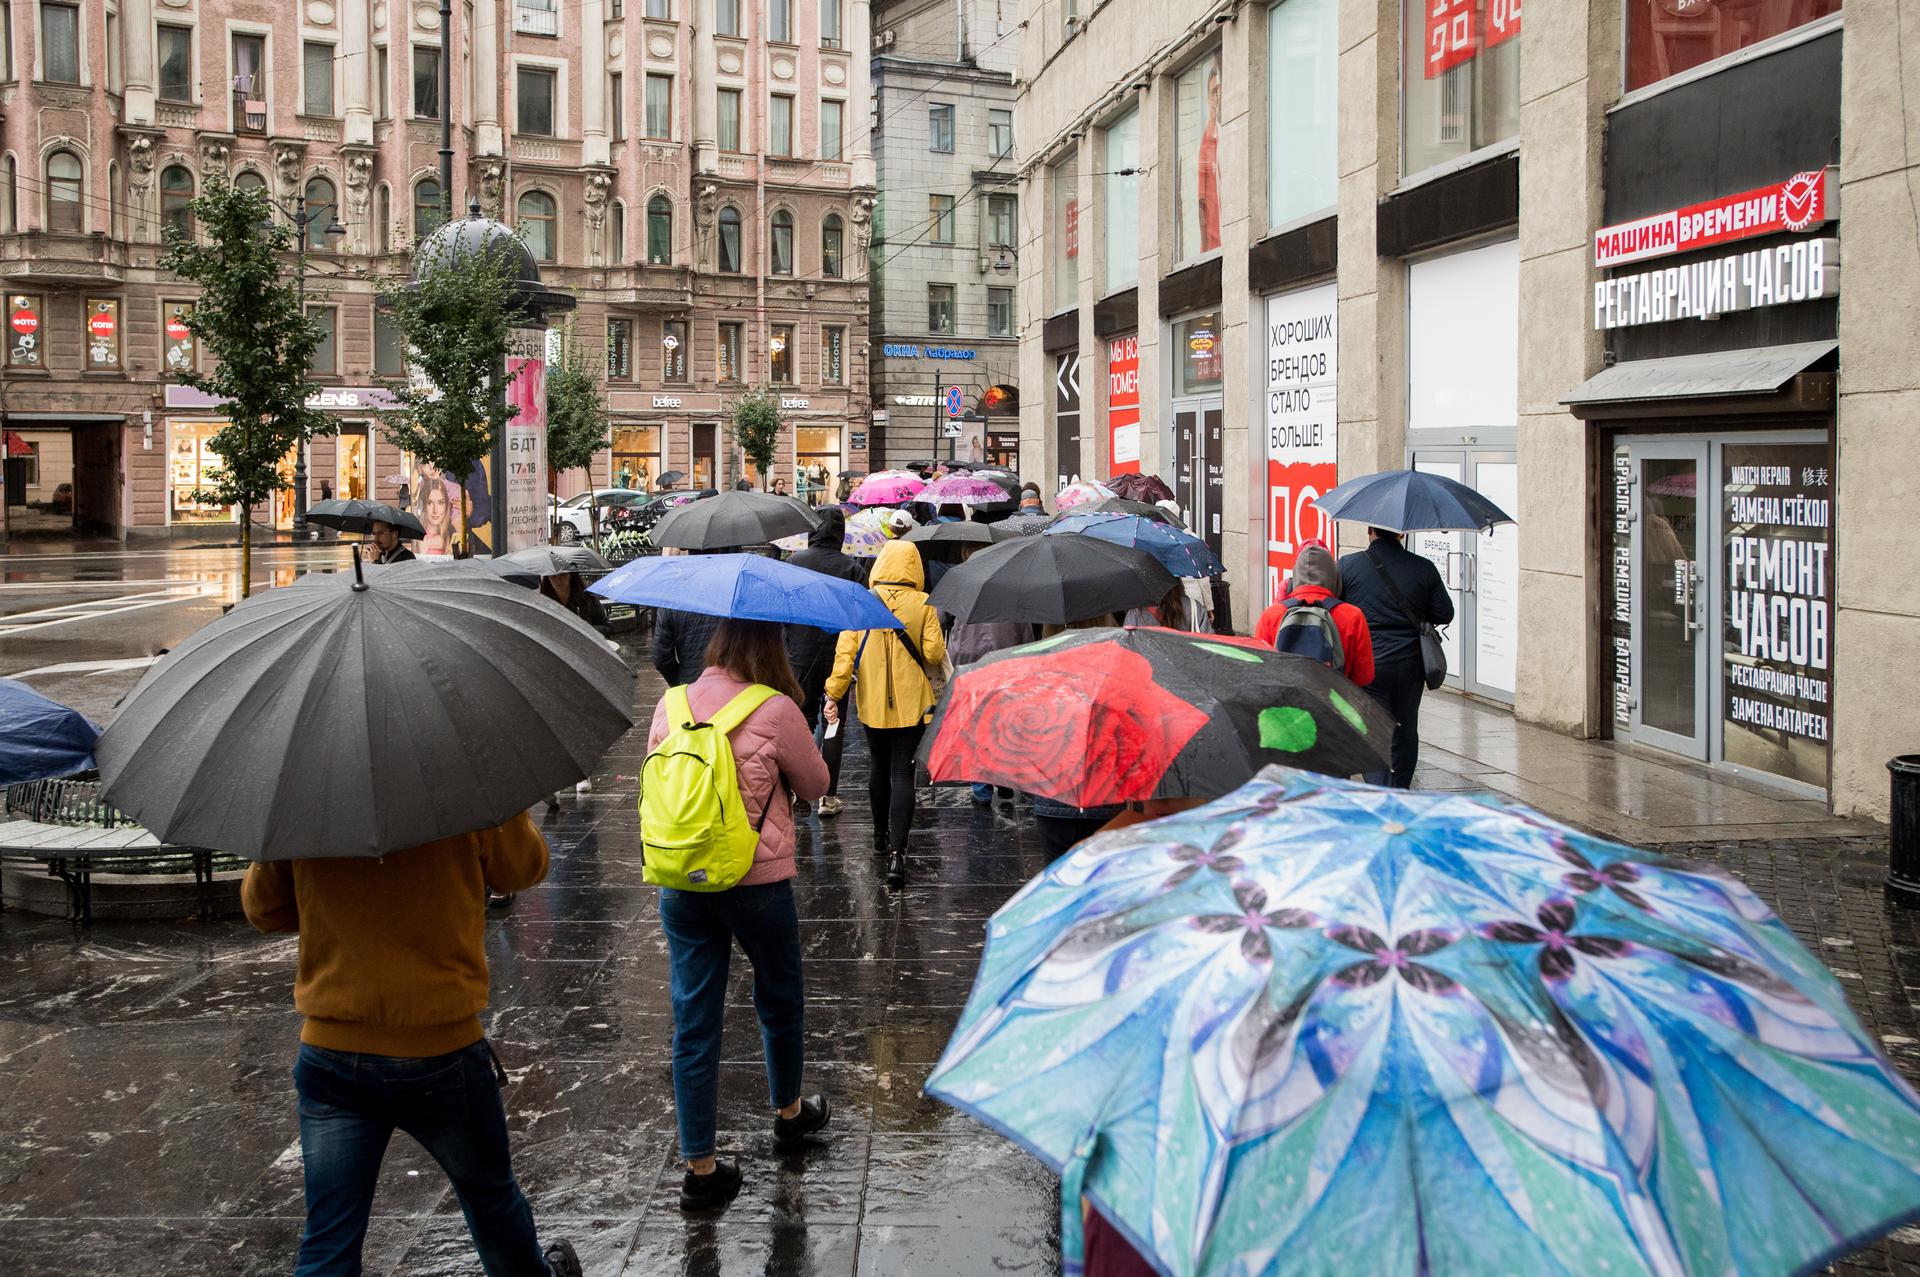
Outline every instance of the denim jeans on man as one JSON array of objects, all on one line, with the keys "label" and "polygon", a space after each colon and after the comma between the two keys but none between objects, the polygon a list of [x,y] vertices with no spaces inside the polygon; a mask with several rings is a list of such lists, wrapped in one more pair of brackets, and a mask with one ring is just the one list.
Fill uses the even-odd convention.
[{"label": "denim jeans on man", "polygon": [[704,893],[662,889],[659,914],[669,943],[670,981],[675,1023],[672,1069],[681,1157],[690,1161],[715,1153],[719,1069],[731,945],[737,940],[754,972],[753,997],[761,1028],[770,1102],[779,1109],[800,1099],[804,1064],[804,988],[798,924],[791,880]]},{"label": "denim jeans on man", "polygon": [[549,1277],[550,1270],[538,1242],[531,1209],[511,1170],[505,1114],[490,1049],[483,1039],[459,1051],[437,1057],[410,1059],[340,1052],[302,1045],[294,1070],[304,1169],[307,1220],[294,1277],[356,1277],[361,1271],[361,1251],[383,1156],[394,1129],[406,1132],[433,1156],[452,1182],[487,1277]]}]

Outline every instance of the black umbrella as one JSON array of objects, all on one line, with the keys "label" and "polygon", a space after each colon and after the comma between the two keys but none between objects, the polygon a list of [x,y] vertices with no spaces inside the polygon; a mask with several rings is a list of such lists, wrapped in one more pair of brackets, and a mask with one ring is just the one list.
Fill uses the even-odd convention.
[{"label": "black umbrella", "polygon": [[657,490],[665,491],[684,481],[686,477],[685,472],[675,471],[669,471],[659,475],[655,482],[655,486]]},{"label": "black umbrella", "polygon": [[660,519],[650,535],[654,545],[700,550],[767,544],[786,536],[812,531],[819,523],[817,515],[804,503],[790,497],[747,491],[736,491],[689,503]]},{"label": "black umbrella", "polygon": [[1063,518],[1075,514],[1098,513],[1122,513],[1150,519],[1177,527],[1181,526],[1180,520],[1159,505],[1120,498],[1106,498],[1088,508],[1076,506],[1057,515],[1056,518]]},{"label": "black umbrella", "polygon": [[306,518],[309,523],[345,532],[371,534],[373,522],[390,524],[401,538],[416,539],[425,536],[425,529],[416,516],[395,505],[361,499],[331,499],[313,503],[308,507]]},{"label": "black umbrella", "polygon": [[1104,614],[1157,605],[1176,584],[1175,578],[1150,554],[1086,537],[1046,537],[1018,537],[981,550],[945,574],[930,596],[931,605],[965,623],[1013,622],[1063,624]]},{"label": "black umbrella", "polygon": [[990,525],[968,521],[929,524],[916,527],[904,539],[916,543],[934,543],[987,545],[996,541]]},{"label": "black umbrella", "polygon": [[541,578],[572,573],[604,573],[612,570],[612,565],[588,546],[577,545],[537,545],[499,558],[483,560],[484,565],[506,579],[537,586]]},{"label": "black umbrella", "polygon": [[342,574],[310,574],[244,602],[173,650],[134,688],[96,750],[108,800],[169,843],[224,850],[259,860],[375,856],[500,824],[542,798],[586,776],[607,746],[631,725],[631,674],[591,628],[542,596],[509,584],[476,563],[413,563],[366,569],[364,581]]}]

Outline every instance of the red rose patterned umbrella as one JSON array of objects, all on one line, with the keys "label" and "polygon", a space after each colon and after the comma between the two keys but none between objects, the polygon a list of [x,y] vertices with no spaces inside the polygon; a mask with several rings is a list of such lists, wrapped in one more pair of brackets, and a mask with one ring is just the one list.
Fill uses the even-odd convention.
[{"label": "red rose patterned umbrella", "polygon": [[1355,684],[1319,663],[1252,642],[1152,628],[1078,630],[991,654],[957,675],[939,709],[923,753],[934,782],[968,781],[1006,786],[1080,807],[1133,801],[1214,796],[1229,792],[1271,762],[1344,777],[1387,767],[1393,719]]}]

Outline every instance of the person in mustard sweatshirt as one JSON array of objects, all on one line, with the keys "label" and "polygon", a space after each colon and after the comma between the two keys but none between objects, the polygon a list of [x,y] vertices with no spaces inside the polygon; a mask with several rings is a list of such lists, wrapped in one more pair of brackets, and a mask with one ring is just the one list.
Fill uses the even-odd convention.
[{"label": "person in mustard sweatshirt", "polygon": [[501,1087],[506,1077],[484,1036],[478,1014],[488,1003],[489,975],[483,948],[487,893],[525,891],[548,872],[548,846],[524,812],[498,827],[439,840],[383,856],[252,864],[241,887],[245,915],[258,930],[300,936],[294,1002],[305,1018],[295,1070],[307,1218],[294,1277],[350,1277],[361,1272],[361,1254],[383,1154],[395,1129],[411,1134],[445,1170],[457,1195],[487,1277],[579,1277],[583,1269],[570,1242],[540,1247],[529,1205],[512,1172]]}]

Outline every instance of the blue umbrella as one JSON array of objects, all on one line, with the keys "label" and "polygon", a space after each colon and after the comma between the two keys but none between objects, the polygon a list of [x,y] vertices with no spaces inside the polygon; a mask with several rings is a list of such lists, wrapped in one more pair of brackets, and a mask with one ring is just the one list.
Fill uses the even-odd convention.
[{"label": "blue umbrella", "polygon": [[1144,551],[1156,559],[1175,576],[1204,578],[1226,573],[1225,565],[1204,541],[1181,529],[1146,517],[1116,512],[1093,512],[1064,516],[1045,529],[1046,535],[1076,533]]},{"label": "blue umbrella", "polygon": [[628,563],[588,587],[590,591],[615,602],[672,609],[724,617],[798,623],[829,631],[902,628],[901,624],[873,593],[856,584],[762,555],[737,553],[731,554],[645,557]]},{"label": "blue umbrella", "polygon": [[1748,888],[1724,872],[1590,837],[1495,795],[1399,792],[1273,766],[1211,805],[1088,840],[1044,872],[993,916],[973,994],[927,1090],[1023,1144],[1063,1176],[1063,1240],[1069,1272],[1078,1260],[1082,1195],[1170,1277],[1284,1274],[1779,1274],[1812,1271],[1920,1213],[1920,1103],[1852,1013],[1836,980]]},{"label": "blue umbrella", "polygon": [[1370,474],[1346,481],[1313,501],[1316,509],[1330,518],[1396,531],[1457,529],[1490,531],[1494,525],[1516,521],[1476,490],[1443,476],[1407,469]]},{"label": "blue umbrella", "polygon": [[11,784],[70,775],[95,768],[92,750],[100,730],[77,711],[49,699],[14,679],[0,679],[0,784]]}]

